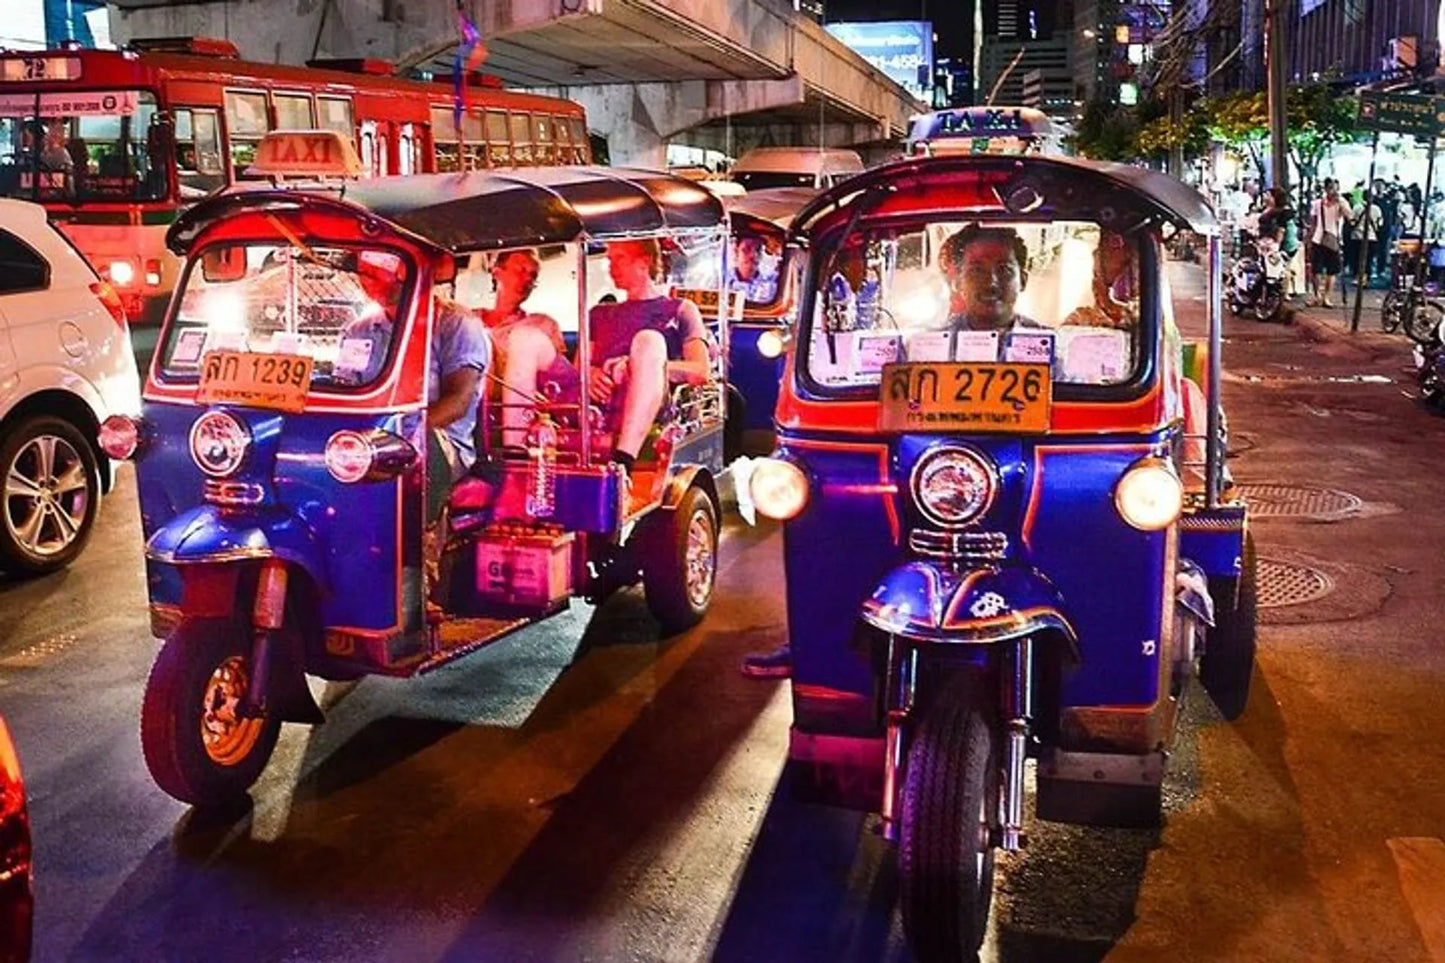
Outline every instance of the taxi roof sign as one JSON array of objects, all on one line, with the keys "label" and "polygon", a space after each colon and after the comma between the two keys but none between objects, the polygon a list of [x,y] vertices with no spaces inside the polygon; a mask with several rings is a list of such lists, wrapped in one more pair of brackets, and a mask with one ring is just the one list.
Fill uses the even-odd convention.
[{"label": "taxi roof sign", "polygon": [[270,177],[361,177],[366,171],[351,140],[339,132],[328,130],[276,130],[267,133],[260,144],[254,162],[244,170],[247,176]]}]

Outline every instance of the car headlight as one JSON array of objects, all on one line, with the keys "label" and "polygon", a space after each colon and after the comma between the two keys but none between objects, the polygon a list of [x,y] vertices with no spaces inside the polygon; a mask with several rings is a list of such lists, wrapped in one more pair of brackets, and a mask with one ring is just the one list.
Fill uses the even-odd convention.
[{"label": "car headlight", "polygon": [[940,446],[925,454],[916,464],[911,474],[910,487],[915,501],[923,515],[930,521],[945,528],[955,528],[965,526],[985,514],[991,506],[999,486],[998,474],[992,462],[981,454],[971,449],[951,446]]},{"label": "car headlight", "polygon": [[807,476],[799,466],[788,459],[772,457],[759,460],[753,466],[747,489],[759,514],[784,522],[798,515],[807,504],[810,486]]},{"label": "car headlight", "polygon": [[1173,467],[1163,459],[1149,458],[1136,463],[1118,481],[1114,495],[1115,505],[1121,516],[1128,524],[1142,531],[1156,531],[1167,527],[1178,518],[1183,506],[1183,485]]},{"label": "car headlight", "polygon": [[206,475],[213,477],[225,477],[231,475],[242,466],[251,443],[251,436],[247,427],[225,411],[208,411],[195,421],[189,436],[190,449],[195,463]]}]

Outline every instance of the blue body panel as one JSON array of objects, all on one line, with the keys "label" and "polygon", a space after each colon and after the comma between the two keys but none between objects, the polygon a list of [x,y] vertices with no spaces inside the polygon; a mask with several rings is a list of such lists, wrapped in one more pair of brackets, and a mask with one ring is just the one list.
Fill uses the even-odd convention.
[{"label": "blue body panel", "polygon": [[[909,570],[908,531],[920,522],[906,487],[915,462],[929,447],[944,441],[967,444],[986,454],[999,468],[1000,491],[976,530],[1005,533],[1010,547],[992,586],[1011,603],[1045,609],[1055,606],[1076,633],[1081,665],[1063,677],[1064,706],[1152,704],[1159,695],[1161,634],[1166,616],[1164,586],[1173,584],[1170,531],[1143,533],[1123,522],[1113,503],[1114,485],[1138,458],[1169,451],[1173,440],[1168,431],[1146,436],[1031,439],[918,435],[830,440],[788,432],[780,438],[780,448],[804,467],[813,482],[810,504],[785,526],[784,543],[790,635],[794,652],[794,693],[828,692],[831,699],[873,711],[879,678],[853,643],[860,615],[877,588],[907,596],[911,583],[923,599],[929,592],[921,569]],[[977,580],[962,601],[969,610],[988,588]]]},{"label": "blue body panel", "polygon": [[774,418],[784,367],[784,357],[766,358],[757,349],[758,338],[765,331],[781,329],[784,325],[769,323],[738,322],[729,329],[729,357],[728,382],[739,391],[745,402],[744,430],[773,430]]},{"label": "blue body panel", "polygon": [[188,439],[191,426],[208,408],[148,402],[143,411],[146,441],[136,460],[144,532],[150,552],[159,558],[150,566],[153,603],[179,604],[178,587],[168,559],[188,564],[213,558],[223,562],[238,545],[269,551],[302,565],[313,576],[320,594],[322,624],[378,631],[398,630],[412,620],[407,599],[420,600],[411,583],[420,581],[420,536],[424,524],[423,485],[424,468],[420,463],[397,479],[344,485],[331,477],[324,464],[325,443],[335,431],[385,429],[409,440],[418,451],[425,451],[420,414],[332,414],[309,412],[298,417],[254,409],[226,408],[250,428],[254,440],[243,467],[225,481],[260,485],[265,501],[253,508],[217,508],[203,500],[205,477],[191,458]]},{"label": "blue body panel", "polygon": [[1236,578],[1241,574],[1245,530],[1246,508],[1242,504],[1210,510],[1187,510],[1181,520],[1180,555],[1197,564],[1209,578]]}]

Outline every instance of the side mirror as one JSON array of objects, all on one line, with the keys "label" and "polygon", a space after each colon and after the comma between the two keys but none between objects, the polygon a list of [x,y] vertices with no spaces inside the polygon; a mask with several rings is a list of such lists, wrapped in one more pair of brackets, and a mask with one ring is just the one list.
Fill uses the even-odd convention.
[{"label": "side mirror", "polygon": [[223,283],[237,281],[246,276],[246,248],[239,246],[229,245],[208,248],[202,255],[201,260],[202,276],[207,283]]}]

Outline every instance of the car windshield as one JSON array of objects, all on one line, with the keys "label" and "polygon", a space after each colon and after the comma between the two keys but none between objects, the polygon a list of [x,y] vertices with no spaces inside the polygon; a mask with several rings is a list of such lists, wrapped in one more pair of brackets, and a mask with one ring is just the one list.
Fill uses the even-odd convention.
[{"label": "car windshield", "polygon": [[197,377],[204,356],[210,351],[237,351],[310,357],[312,387],[345,388],[366,386],[378,380],[387,369],[397,324],[403,316],[413,271],[406,259],[392,250],[296,246],[253,243],[209,246],[189,264],[159,356],[165,376],[184,379]]},{"label": "car windshield", "polygon": [[989,222],[937,221],[855,231],[820,253],[814,285],[817,292],[801,348],[805,373],[822,389],[850,390],[879,384],[883,364],[899,361],[1050,362],[1055,382],[1100,386],[1121,384],[1135,377],[1141,354],[1139,249],[1132,239],[1091,222]]},{"label": "car windshield", "polygon": [[168,166],[173,135],[158,115],[154,94],[133,89],[68,93],[12,94],[0,97],[0,196],[42,201],[97,201],[130,202],[163,200],[168,194]]}]

